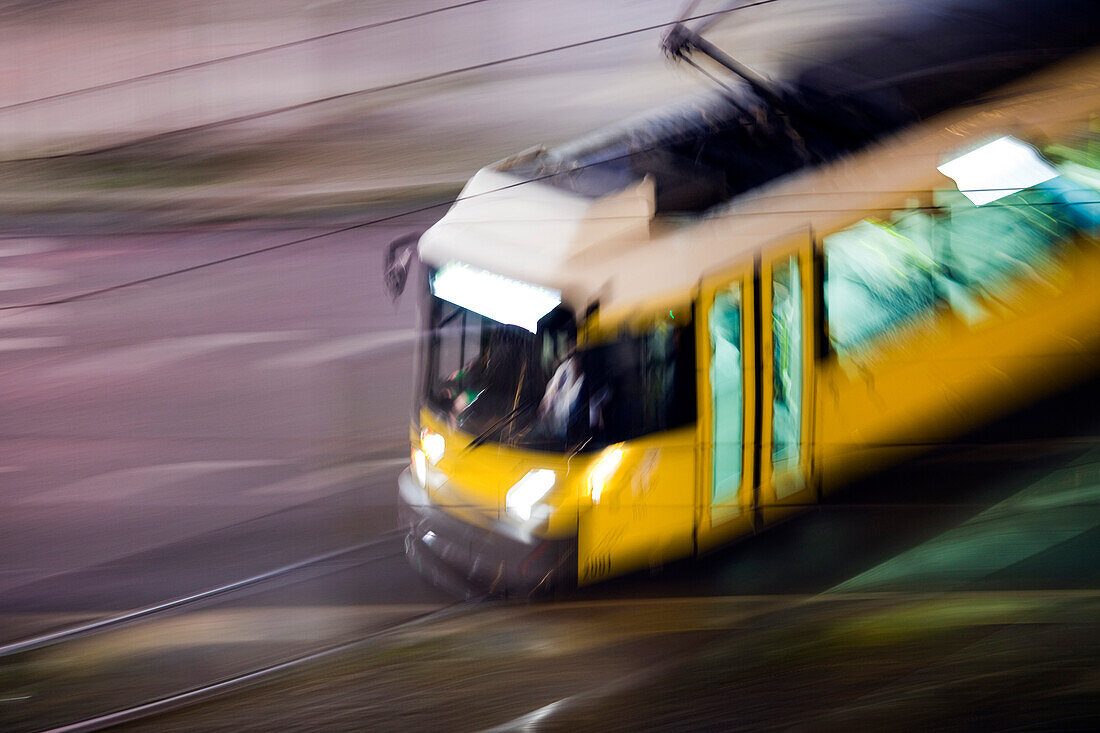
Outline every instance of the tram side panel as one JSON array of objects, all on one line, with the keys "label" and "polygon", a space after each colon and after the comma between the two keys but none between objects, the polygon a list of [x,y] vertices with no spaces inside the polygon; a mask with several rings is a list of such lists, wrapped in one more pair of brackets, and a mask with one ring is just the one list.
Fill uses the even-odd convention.
[{"label": "tram side panel", "polygon": [[661,433],[623,444],[607,485],[582,491],[600,498],[581,510],[578,520],[578,574],[583,584],[716,547],[797,512],[852,479],[956,437],[1012,409],[1100,370],[1100,164],[1091,156],[1096,136],[1090,134],[1075,159],[1042,148],[1052,178],[975,201],[957,188],[910,192],[894,212],[878,212],[812,243],[809,238],[780,243],[763,254],[759,265],[743,264],[702,282],[697,335],[698,407],[693,464],[690,436]]},{"label": "tram side panel", "polygon": [[830,349],[818,365],[816,449],[828,492],[854,477],[959,435],[1017,407],[1069,385],[1099,369],[1100,338],[1100,211],[1095,134],[1088,134],[1077,148],[1048,145],[1042,150],[1050,178],[1031,186],[970,195],[947,187],[931,193],[932,207],[904,206],[884,216],[870,217],[821,239],[825,263],[823,289]]},{"label": "tram side panel", "polygon": [[643,310],[633,315],[633,321],[604,325],[604,338],[591,344],[588,353],[591,402],[589,416],[604,439],[616,440],[596,454],[578,484],[577,577],[581,585],[692,555],[695,504],[694,491],[697,468],[696,430],[697,418],[695,375],[697,362],[695,320],[689,303],[661,303],[657,316],[639,317]]}]

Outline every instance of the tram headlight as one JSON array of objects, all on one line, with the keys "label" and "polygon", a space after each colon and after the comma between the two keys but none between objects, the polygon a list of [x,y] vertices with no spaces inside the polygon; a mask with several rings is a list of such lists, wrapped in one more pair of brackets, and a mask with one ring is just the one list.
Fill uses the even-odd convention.
[{"label": "tram headlight", "polygon": [[511,487],[507,492],[505,498],[505,504],[507,512],[524,521],[528,521],[531,517],[533,506],[547,495],[556,483],[556,476],[553,470],[545,469],[535,469],[530,471]]},{"label": "tram headlight", "polygon": [[601,496],[606,487],[607,483],[621,462],[624,454],[622,446],[615,446],[604,453],[590,469],[587,480],[587,486],[588,492],[594,504],[598,504]]},{"label": "tram headlight", "polygon": [[434,466],[438,464],[439,460],[444,456],[445,442],[443,436],[429,429],[426,428],[421,431],[420,441],[421,445],[421,450],[426,458],[427,462]]},{"label": "tram headlight", "polygon": [[426,485],[427,463],[427,459],[423,450],[419,449],[413,449],[411,465],[413,477],[422,488]]}]

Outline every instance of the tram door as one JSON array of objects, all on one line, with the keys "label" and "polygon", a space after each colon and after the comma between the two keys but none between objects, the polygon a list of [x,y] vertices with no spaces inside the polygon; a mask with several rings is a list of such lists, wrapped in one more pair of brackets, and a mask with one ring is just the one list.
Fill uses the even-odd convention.
[{"label": "tram door", "polygon": [[699,447],[696,524],[697,548],[703,552],[776,519],[799,504],[812,501],[809,477],[812,371],[812,345],[807,324],[813,324],[813,262],[811,240],[807,234],[780,255],[770,254],[748,267],[705,280],[699,297],[704,317],[697,340],[699,371]]},{"label": "tram door", "polygon": [[754,452],[757,430],[757,382],[755,375],[758,335],[755,316],[759,310],[759,292],[755,270],[751,265],[740,270],[723,274],[704,283],[700,296],[700,319],[696,342],[699,374],[698,439],[700,454],[697,464],[696,499],[696,528],[697,550],[705,551],[752,529],[757,467]]}]

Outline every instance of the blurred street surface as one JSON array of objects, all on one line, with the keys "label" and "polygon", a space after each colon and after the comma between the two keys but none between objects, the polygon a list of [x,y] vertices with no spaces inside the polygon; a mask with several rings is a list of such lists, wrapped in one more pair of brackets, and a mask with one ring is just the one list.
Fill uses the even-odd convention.
[{"label": "blurred street surface", "polygon": [[[429,625],[305,668],[280,682],[135,727],[141,730],[261,730],[256,715],[297,728],[402,730],[441,726],[453,730],[631,731],[636,730],[1094,730],[1100,721],[1095,663],[1100,651],[1096,562],[1100,539],[1100,454],[1090,439],[1100,426],[1086,405],[1095,403],[1100,384],[1093,384],[1002,423],[972,444],[943,450],[872,478],[836,503],[698,563],[684,563],[656,576],[635,575],[551,604],[502,607]],[[1049,443],[1000,444],[1050,427],[1051,420],[1063,424]]]},{"label": "blurred street surface", "polygon": [[[395,527],[396,475],[406,462],[415,302],[408,295],[395,308],[381,292],[381,247],[409,226],[364,229],[80,301],[26,310],[0,311],[0,578],[0,612],[10,614],[109,613],[179,596],[364,539]],[[159,235],[51,236],[0,238],[0,305],[12,305],[92,290],[308,236],[316,231],[208,230]],[[2,640],[24,635],[25,625],[2,623]]]},{"label": "blurred street surface", "polygon": [[472,618],[437,624],[299,672],[287,681],[124,728],[145,731],[265,731],[276,719],[285,730],[396,731],[442,728],[453,731],[828,730],[1094,730],[1099,718],[1095,677],[1088,672],[1100,652],[1096,621],[1100,600],[1095,594],[1022,593],[854,597],[715,598],[555,605],[489,611]]}]

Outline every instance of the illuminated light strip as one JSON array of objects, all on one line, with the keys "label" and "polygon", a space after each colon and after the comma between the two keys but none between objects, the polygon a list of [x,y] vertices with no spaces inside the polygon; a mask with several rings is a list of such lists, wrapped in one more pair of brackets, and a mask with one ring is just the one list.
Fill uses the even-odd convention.
[{"label": "illuminated light strip", "polygon": [[1009,136],[1005,136],[939,166],[938,170],[955,181],[960,192],[977,206],[981,206],[1054,178],[1059,175],[1056,169],[1040,157],[1035,149]]},{"label": "illuminated light strip", "polygon": [[437,297],[501,323],[519,326],[535,334],[538,321],[561,303],[561,292],[514,280],[458,263],[449,263],[441,268],[433,277],[431,285],[433,294]]}]

